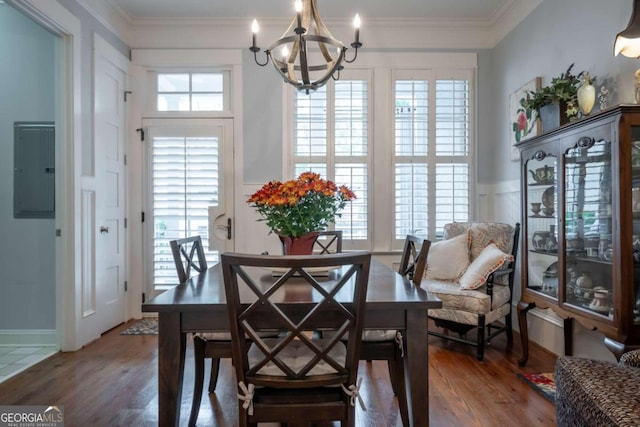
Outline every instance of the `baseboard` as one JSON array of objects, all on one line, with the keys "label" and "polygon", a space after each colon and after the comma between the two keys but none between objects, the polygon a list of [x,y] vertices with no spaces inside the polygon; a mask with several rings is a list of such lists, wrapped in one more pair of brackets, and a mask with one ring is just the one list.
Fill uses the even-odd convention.
[{"label": "baseboard", "polygon": [[[563,320],[550,309],[542,309],[534,308],[527,313],[527,317],[529,342],[537,345],[556,355],[564,355],[564,327]],[[603,343],[604,335],[597,331],[591,331],[581,326],[578,322],[574,322],[573,341],[573,355],[576,356],[594,359],[615,361],[614,357],[606,348]],[[517,307],[513,306],[513,324],[514,330],[520,332],[517,317]]]},{"label": "baseboard", "polygon": [[0,345],[43,346],[53,346],[57,347],[57,339],[56,330],[12,330],[6,329],[4,330],[0,330]]}]

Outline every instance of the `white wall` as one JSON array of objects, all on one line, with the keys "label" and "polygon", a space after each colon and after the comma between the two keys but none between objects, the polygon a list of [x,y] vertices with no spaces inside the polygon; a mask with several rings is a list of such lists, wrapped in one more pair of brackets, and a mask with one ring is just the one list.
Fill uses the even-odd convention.
[{"label": "white wall", "polygon": [[[509,161],[509,135],[508,102],[510,93],[536,76],[542,77],[542,85],[548,84],[552,78],[564,72],[571,63],[575,63],[575,74],[584,69],[597,76],[597,88],[604,82],[612,94],[609,105],[633,101],[633,73],[640,65],[639,61],[623,57],[613,57],[613,44],[616,34],[626,27],[631,11],[632,2],[627,0],[545,0],[533,12],[492,50],[490,63],[492,79],[490,85],[491,93],[481,97],[481,106],[490,105],[492,110],[480,124],[481,144],[491,155],[481,156],[481,169],[485,170],[482,181],[491,184],[487,190],[490,194],[505,183],[518,181],[520,177],[519,163]],[[541,344],[557,354],[563,354],[562,321],[549,310],[543,311],[534,310],[529,316],[529,331],[530,339]],[[574,355],[612,360],[613,356],[602,345],[603,334],[588,331],[576,324],[574,336]],[[497,204],[494,209],[499,210],[505,207]],[[519,289],[515,296],[516,303],[520,294]]]},{"label": "white wall", "polygon": [[54,36],[7,4],[0,4],[0,95],[0,183],[0,234],[2,241],[0,248],[0,269],[2,276],[0,283],[0,330],[36,329],[41,330],[55,330],[55,308],[54,219],[13,219],[13,168],[14,164],[13,135],[13,121],[54,121]]}]

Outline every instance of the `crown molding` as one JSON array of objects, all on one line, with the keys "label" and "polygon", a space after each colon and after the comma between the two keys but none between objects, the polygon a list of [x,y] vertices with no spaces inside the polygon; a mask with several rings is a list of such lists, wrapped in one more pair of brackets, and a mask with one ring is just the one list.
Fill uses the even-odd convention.
[{"label": "crown molding", "polygon": [[132,27],[131,20],[122,9],[110,0],[106,1],[102,0],[74,0],[107,29],[128,44]]},{"label": "crown molding", "polygon": [[498,44],[532,12],[541,4],[543,0],[513,0],[510,4],[506,4],[504,8],[500,10],[498,15],[492,25],[494,36],[494,47]]},{"label": "crown molding", "polygon": [[[370,18],[363,22],[361,36],[365,49],[492,49],[544,0],[509,0],[492,14],[489,19],[427,19],[419,18],[397,19]],[[111,0],[76,0],[104,25],[120,37],[132,48],[244,48],[250,46],[250,18],[154,18],[134,19]],[[290,22],[291,18],[259,18],[261,28],[259,36],[265,49],[271,41],[279,38]],[[352,36],[351,18],[325,20],[326,24],[336,38],[341,39],[348,45]]]}]

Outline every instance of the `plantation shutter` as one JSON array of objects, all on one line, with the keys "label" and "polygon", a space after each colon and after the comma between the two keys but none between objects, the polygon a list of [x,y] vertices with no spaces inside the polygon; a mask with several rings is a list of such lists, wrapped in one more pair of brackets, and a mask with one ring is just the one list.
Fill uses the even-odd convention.
[{"label": "plantation shutter", "polygon": [[336,218],[335,229],[342,230],[345,241],[357,241],[364,242],[369,238],[368,225],[368,183],[369,179],[368,116],[368,81],[342,79],[325,86],[308,95],[297,91],[294,100],[294,172],[296,176],[305,171],[317,172],[324,178],[332,180],[338,185],[346,185],[355,192],[358,199],[348,202],[340,217]]},{"label": "plantation shutter", "polygon": [[218,255],[217,251],[209,251],[208,230],[208,206],[218,206],[219,142],[217,137],[154,137],[152,141],[152,160],[153,228],[154,232],[153,245],[153,274],[155,286],[172,285],[177,283],[176,271],[169,243],[170,240],[197,235],[201,236],[207,261],[211,266],[217,259]]},{"label": "plantation shutter", "polygon": [[397,77],[394,82],[394,104],[395,110],[394,123],[394,210],[395,238],[398,243],[408,234],[432,238],[441,236],[444,224],[455,221],[468,221],[470,208],[469,187],[471,170],[469,149],[470,117],[469,108],[470,88],[468,79],[434,79],[431,73],[424,72],[423,76],[408,78]]}]

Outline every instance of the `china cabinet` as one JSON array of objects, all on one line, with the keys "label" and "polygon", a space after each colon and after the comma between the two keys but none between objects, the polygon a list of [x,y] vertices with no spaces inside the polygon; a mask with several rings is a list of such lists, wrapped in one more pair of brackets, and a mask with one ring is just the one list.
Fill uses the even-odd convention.
[{"label": "china cabinet", "polygon": [[521,154],[521,183],[523,227],[521,277],[522,290],[518,310],[523,352],[519,364],[524,365],[528,357],[527,311],[535,307],[553,309],[564,321],[565,354],[572,354],[573,321],[577,322],[590,329],[597,329],[605,335],[605,346],[618,357],[625,351],[640,345],[640,106],[622,104],[519,143]]}]

